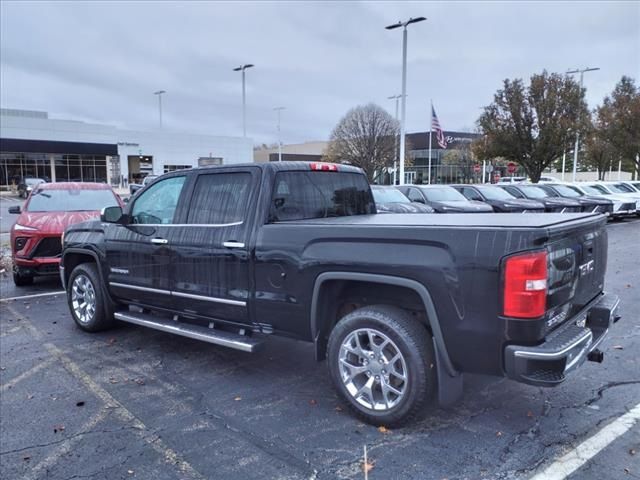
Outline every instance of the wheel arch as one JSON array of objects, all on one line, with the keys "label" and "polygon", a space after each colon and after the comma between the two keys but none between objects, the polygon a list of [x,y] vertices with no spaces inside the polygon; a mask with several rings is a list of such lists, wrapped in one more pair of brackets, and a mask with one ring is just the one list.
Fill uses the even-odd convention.
[{"label": "wheel arch", "polygon": [[322,341],[323,335],[327,334],[332,326],[330,318],[332,317],[326,302],[322,301],[324,296],[330,297],[338,293],[336,285],[341,285],[335,282],[361,282],[398,287],[412,292],[419,298],[426,315],[426,322],[432,333],[437,356],[442,368],[451,376],[459,375],[450,359],[443,336],[439,319],[431,295],[425,286],[416,281],[400,277],[376,274],[352,272],[324,272],[317,277],[314,285],[311,304],[310,320],[312,337],[315,347],[316,358],[320,360],[324,358],[324,350],[325,342]]}]

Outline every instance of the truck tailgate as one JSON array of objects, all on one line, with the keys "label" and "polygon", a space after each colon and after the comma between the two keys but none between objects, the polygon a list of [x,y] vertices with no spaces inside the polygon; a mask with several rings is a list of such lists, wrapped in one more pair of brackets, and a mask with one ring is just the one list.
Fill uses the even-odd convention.
[{"label": "truck tailgate", "polygon": [[547,245],[549,274],[548,279],[547,315],[546,317],[547,331],[554,329],[572,317],[603,290],[607,259],[607,242],[606,219],[596,217],[576,224],[560,224],[548,227],[549,239]]}]

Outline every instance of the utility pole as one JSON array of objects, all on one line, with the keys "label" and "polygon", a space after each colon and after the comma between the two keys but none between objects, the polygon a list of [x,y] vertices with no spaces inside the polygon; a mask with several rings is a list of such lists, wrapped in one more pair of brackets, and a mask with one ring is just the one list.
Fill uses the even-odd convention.
[{"label": "utility pole", "polygon": [[406,100],[406,78],[407,74],[406,70],[407,56],[407,29],[408,25],[426,20],[425,16],[416,18],[411,18],[405,22],[398,21],[400,22],[384,27],[388,30],[397,29],[395,28],[403,27],[403,38],[402,61],[402,68],[401,119],[400,146],[399,162],[400,166],[400,186],[405,184],[404,174],[405,160],[405,138]]},{"label": "utility pole", "polygon": [[[395,141],[394,156],[394,160],[393,185],[397,185],[397,172],[398,150],[398,140],[396,137]],[[399,95],[386,97],[391,100],[395,100],[395,119],[398,123],[399,103],[399,99],[403,96]]]},{"label": "utility pole", "polygon": [[233,69],[233,71],[240,71],[242,75],[242,102],[243,124],[243,136],[246,137],[246,105],[245,70],[255,66],[252,64],[245,64],[240,66]]},{"label": "utility pole", "polygon": [[154,91],[154,95],[157,95],[158,99],[159,113],[159,124],[161,130],[163,125],[162,118],[162,95],[166,93],[166,91],[164,90],[159,90],[155,92]]},{"label": "utility pole", "polygon": [[[579,133],[579,129],[576,129],[576,140],[574,152],[573,172],[572,177],[572,181],[574,182],[576,181],[577,167],[578,160],[579,140],[580,135]],[[594,71],[599,70],[599,67],[591,68],[587,68],[582,69],[578,69],[567,71],[567,74],[571,74],[580,73],[580,89],[582,92],[583,84],[583,76],[585,72]]]},{"label": "utility pole", "polygon": [[278,161],[281,162],[282,160],[282,152],[281,131],[281,111],[286,109],[284,108],[286,107],[277,107],[272,110],[278,111],[277,112],[277,122],[278,144]]}]

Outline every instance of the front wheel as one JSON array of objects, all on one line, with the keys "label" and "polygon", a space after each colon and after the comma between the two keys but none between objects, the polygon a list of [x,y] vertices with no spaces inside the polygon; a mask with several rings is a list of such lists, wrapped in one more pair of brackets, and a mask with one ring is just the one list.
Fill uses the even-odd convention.
[{"label": "front wheel", "polygon": [[114,323],[113,310],[111,303],[104,293],[96,265],[92,263],[84,263],[75,267],[69,278],[67,293],[68,304],[75,323],[82,329],[89,332],[97,332],[111,327]]},{"label": "front wheel", "polygon": [[31,275],[26,275],[22,274],[19,267],[14,267],[13,276],[13,280],[15,285],[19,287],[32,285],[34,281],[34,277]]},{"label": "front wheel", "polygon": [[358,416],[375,425],[395,426],[407,423],[419,416],[435,394],[437,381],[435,367],[435,356],[431,338],[426,328],[402,309],[383,305],[359,308],[342,318],[334,328],[329,338],[327,355],[330,374],[335,386],[340,394]]}]

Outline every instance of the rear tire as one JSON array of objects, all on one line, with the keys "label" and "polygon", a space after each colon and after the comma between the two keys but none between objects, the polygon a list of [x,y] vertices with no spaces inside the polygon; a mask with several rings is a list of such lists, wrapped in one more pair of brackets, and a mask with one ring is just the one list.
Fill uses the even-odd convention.
[{"label": "rear tire", "polygon": [[24,275],[20,274],[19,268],[14,268],[13,275],[13,280],[15,285],[19,287],[27,286],[32,285],[34,281],[34,277],[30,275]]},{"label": "rear tire", "polygon": [[113,305],[105,293],[96,265],[92,263],[82,263],[74,268],[69,278],[67,293],[67,300],[71,314],[77,326],[88,332],[98,332],[112,327],[115,322],[113,316],[114,310]]},{"label": "rear tire", "polygon": [[411,422],[422,414],[425,406],[433,400],[437,386],[434,349],[431,337],[426,328],[400,308],[384,305],[377,305],[360,308],[343,317],[334,328],[329,339],[327,352],[329,372],[336,389],[357,416],[374,425],[397,426]]}]

